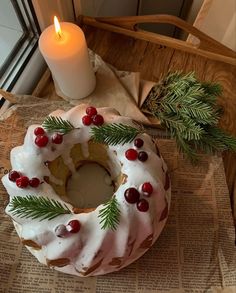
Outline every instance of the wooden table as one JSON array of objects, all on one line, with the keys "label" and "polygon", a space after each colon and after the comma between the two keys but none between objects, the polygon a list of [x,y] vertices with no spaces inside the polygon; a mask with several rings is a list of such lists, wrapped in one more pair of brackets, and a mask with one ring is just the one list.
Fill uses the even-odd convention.
[{"label": "wooden table", "polygon": [[[149,80],[158,81],[161,75],[165,75],[169,71],[181,70],[184,72],[194,71],[199,79],[203,81],[210,81],[219,82],[223,87],[223,98],[218,101],[224,107],[225,111],[219,125],[232,134],[236,135],[236,93],[235,89],[236,81],[236,54],[230,50],[179,19],[175,17],[165,16],[158,16],[114,18],[104,18],[97,20],[86,17],[79,20],[86,35],[88,46],[106,61],[121,70],[134,71],[140,72],[143,79]],[[198,48],[191,45],[185,42],[167,37],[137,30],[136,22],[164,22],[174,24],[199,38],[201,42]],[[225,152],[223,155],[226,177],[232,202],[232,206],[234,211],[234,217],[236,220],[236,154]],[[54,87],[50,79],[50,74],[48,70],[34,92],[35,95],[43,97],[52,97],[56,95]]]}]

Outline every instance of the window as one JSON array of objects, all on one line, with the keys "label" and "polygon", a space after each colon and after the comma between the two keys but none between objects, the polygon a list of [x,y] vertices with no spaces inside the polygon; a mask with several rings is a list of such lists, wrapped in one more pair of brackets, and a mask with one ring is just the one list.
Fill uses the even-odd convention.
[{"label": "window", "polygon": [[[46,65],[38,49],[38,38],[42,30],[49,25],[52,24],[53,16],[57,14],[62,21],[74,21],[74,8],[72,0],[1,0],[0,3],[0,88],[14,93],[23,94],[30,94],[33,90],[46,68]],[[4,104],[0,112],[7,108],[9,104],[0,96],[0,108]]]},{"label": "window", "polygon": [[10,91],[13,87],[29,59],[37,48],[37,43],[40,32],[31,1],[1,0],[0,5],[0,87]]}]

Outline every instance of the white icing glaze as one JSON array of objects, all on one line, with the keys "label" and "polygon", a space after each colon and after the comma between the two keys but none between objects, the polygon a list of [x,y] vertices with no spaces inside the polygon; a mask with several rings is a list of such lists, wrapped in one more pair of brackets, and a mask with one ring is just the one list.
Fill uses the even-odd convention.
[{"label": "white icing glaze", "polygon": [[[166,166],[162,158],[156,155],[155,146],[148,135],[144,134],[138,136],[144,140],[144,146],[140,149],[148,153],[148,160],[143,163],[138,160],[132,161],[127,160],[125,156],[125,150],[134,147],[132,143],[108,147],[107,153],[110,160],[109,165],[112,178],[114,178],[121,172],[128,175],[126,182],[120,186],[115,193],[121,212],[119,225],[115,231],[101,229],[98,216],[99,211],[104,205],[99,205],[93,212],[59,216],[50,221],[46,220],[41,221],[16,217],[9,210],[9,204],[6,208],[6,213],[12,217],[17,232],[21,238],[33,241],[42,248],[38,250],[27,247],[37,258],[40,262],[46,264],[48,260],[68,258],[71,263],[63,267],[55,267],[55,269],[66,273],[83,276],[81,273],[99,263],[102,263],[87,276],[103,274],[118,270],[126,266],[141,256],[149,247],[141,247],[148,236],[152,235],[152,244],[158,238],[166,222],[166,218],[160,221],[161,215],[167,204],[169,209],[170,201],[170,187],[166,192],[164,187]],[[70,121],[76,129],[63,136],[63,143],[59,145],[53,145],[49,142],[46,148],[38,148],[34,142],[35,137],[34,130],[38,125],[33,125],[28,128],[23,145],[15,148],[11,152],[11,160],[12,168],[31,178],[37,177],[44,182],[44,176],[49,176],[54,182],[59,180],[52,176],[44,162],[53,160],[61,155],[72,174],[76,171],[70,156],[70,151],[74,145],[80,143],[85,157],[89,156],[88,142],[90,138],[90,127],[83,125],[81,119],[88,105],[79,105],[66,112],[58,110],[50,114],[54,116],[59,116]],[[27,187],[26,189],[21,189],[5,175],[2,180],[11,200],[13,196],[24,196],[29,195],[43,196],[63,202],[50,185],[45,182],[36,188]],[[140,186],[145,182],[151,182],[154,191],[148,199],[149,205],[149,212],[141,212],[137,210],[136,205],[127,203],[124,197],[125,190],[130,187],[134,187],[140,190]],[[104,117],[105,123],[120,123],[133,125],[132,120],[126,117],[119,116],[116,110],[109,108],[99,108],[97,112]],[[81,229],[78,233],[70,234],[63,238],[57,237],[55,231],[56,227],[61,224],[66,225],[69,221],[78,219],[81,224]],[[114,259],[121,260],[121,263],[113,264]],[[71,204],[66,205],[72,210]]]}]

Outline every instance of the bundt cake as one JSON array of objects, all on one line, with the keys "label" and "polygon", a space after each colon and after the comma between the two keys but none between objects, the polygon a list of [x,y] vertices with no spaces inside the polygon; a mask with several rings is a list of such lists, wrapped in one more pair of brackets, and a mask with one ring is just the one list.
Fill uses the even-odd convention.
[{"label": "bundt cake", "polygon": [[[99,275],[117,271],[136,260],[147,251],[159,236],[166,222],[170,205],[170,182],[166,165],[163,160],[156,145],[148,135],[144,133],[140,126],[129,118],[120,116],[118,112],[111,108],[96,108],[86,105],[79,105],[66,112],[58,110],[50,114],[41,125],[33,125],[28,128],[23,145],[13,148],[10,156],[12,171],[3,177],[2,181],[10,197],[9,203],[6,208],[6,212],[12,219],[17,232],[22,242],[40,262],[63,272],[80,276],[86,276]],[[106,202],[99,202],[96,192],[91,196],[100,204],[76,206],[68,194],[68,184],[71,179],[81,167],[90,163],[96,163],[107,171],[108,182],[112,187],[112,193]],[[89,178],[89,184],[93,184],[97,178]],[[85,197],[78,191],[77,197]]]}]

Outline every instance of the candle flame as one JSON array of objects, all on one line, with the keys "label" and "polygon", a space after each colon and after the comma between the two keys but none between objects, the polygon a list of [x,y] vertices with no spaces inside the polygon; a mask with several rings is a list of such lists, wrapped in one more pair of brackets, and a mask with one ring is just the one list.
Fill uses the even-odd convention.
[{"label": "candle flame", "polygon": [[54,23],[56,34],[57,34],[60,39],[62,34],[60,24],[57,17],[55,15],[54,18]]}]

